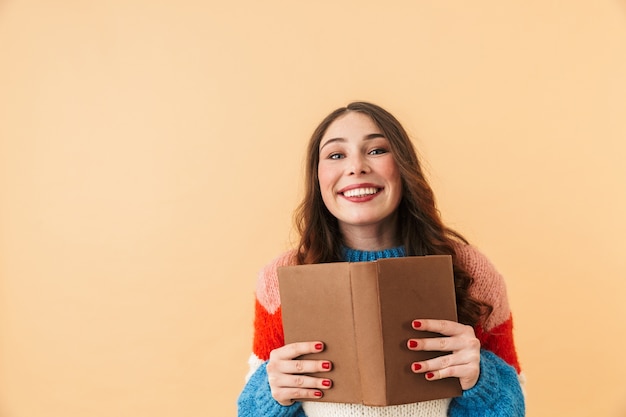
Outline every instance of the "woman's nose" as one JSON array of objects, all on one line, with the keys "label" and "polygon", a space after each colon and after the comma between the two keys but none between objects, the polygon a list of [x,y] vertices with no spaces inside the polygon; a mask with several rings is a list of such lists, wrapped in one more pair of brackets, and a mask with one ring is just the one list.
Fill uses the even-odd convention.
[{"label": "woman's nose", "polygon": [[365,174],[369,172],[370,170],[369,164],[364,156],[354,156],[350,162],[349,170],[350,175]]}]

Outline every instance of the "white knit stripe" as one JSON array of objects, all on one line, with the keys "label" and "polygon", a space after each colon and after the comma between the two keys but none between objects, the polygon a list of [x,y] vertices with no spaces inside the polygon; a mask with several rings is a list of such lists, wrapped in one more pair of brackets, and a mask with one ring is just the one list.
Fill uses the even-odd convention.
[{"label": "white knit stripe", "polygon": [[522,391],[524,398],[527,399],[526,387],[525,386],[527,381],[526,376],[523,371],[519,375],[518,373],[518,378]]},{"label": "white knit stripe", "polygon": [[449,404],[452,399],[443,399],[431,401],[393,406],[379,407],[367,406],[359,404],[330,403],[326,402],[306,401],[303,402],[303,409],[308,417],[326,417],[330,416],[337,417],[420,417],[446,417]]},{"label": "white knit stripe", "polygon": [[248,360],[249,369],[248,372],[245,377],[245,381],[248,382],[248,381],[254,373],[261,365],[264,361],[259,358],[255,355],[251,354]]}]

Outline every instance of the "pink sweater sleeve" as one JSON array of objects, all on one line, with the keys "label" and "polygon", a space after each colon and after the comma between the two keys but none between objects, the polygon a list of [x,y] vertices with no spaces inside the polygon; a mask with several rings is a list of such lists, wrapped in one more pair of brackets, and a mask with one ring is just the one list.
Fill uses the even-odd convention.
[{"label": "pink sweater sleeve", "polygon": [[277,271],[278,267],[293,264],[294,260],[294,252],[286,252],[272,261],[260,271],[257,281],[255,308],[254,329],[253,352],[256,357],[264,361],[269,360],[269,355],[273,349],[280,347],[284,345],[284,336],[283,332]]},{"label": "pink sweater sleeve", "polygon": [[459,261],[474,279],[474,283],[470,289],[470,294],[474,297],[487,303],[493,307],[493,311],[486,321],[477,326],[475,330],[483,348],[492,351],[516,369],[519,374],[521,370],[515,347],[513,335],[513,321],[508,299],[505,282],[502,276],[485,256],[475,248],[469,245],[458,244],[455,249]]}]

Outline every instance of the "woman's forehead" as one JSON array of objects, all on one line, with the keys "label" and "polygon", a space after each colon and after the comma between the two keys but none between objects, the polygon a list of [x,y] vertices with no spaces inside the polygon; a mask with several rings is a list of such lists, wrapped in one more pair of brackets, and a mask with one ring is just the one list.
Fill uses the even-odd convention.
[{"label": "woman's forehead", "polygon": [[322,143],[330,139],[338,139],[336,138],[346,139],[357,136],[357,137],[371,135],[371,134],[382,133],[382,131],[369,115],[359,112],[348,112],[332,122],[322,137]]}]

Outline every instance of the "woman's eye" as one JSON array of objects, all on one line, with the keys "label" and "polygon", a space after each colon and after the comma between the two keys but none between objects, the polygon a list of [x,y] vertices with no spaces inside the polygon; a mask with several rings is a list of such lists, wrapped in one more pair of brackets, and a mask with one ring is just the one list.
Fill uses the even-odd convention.
[{"label": "woman's eye", "polygon": [[385,149],[381,148],[376,148],[378,149],[374,149],[369,152],[370,155],[378,155],[383,154],[389,152]]},{"label": "woman's eye", "polygon": [[344,155],[340,153],[333,153],[328,156],[328,159],[340,159],[344,157]]}]

